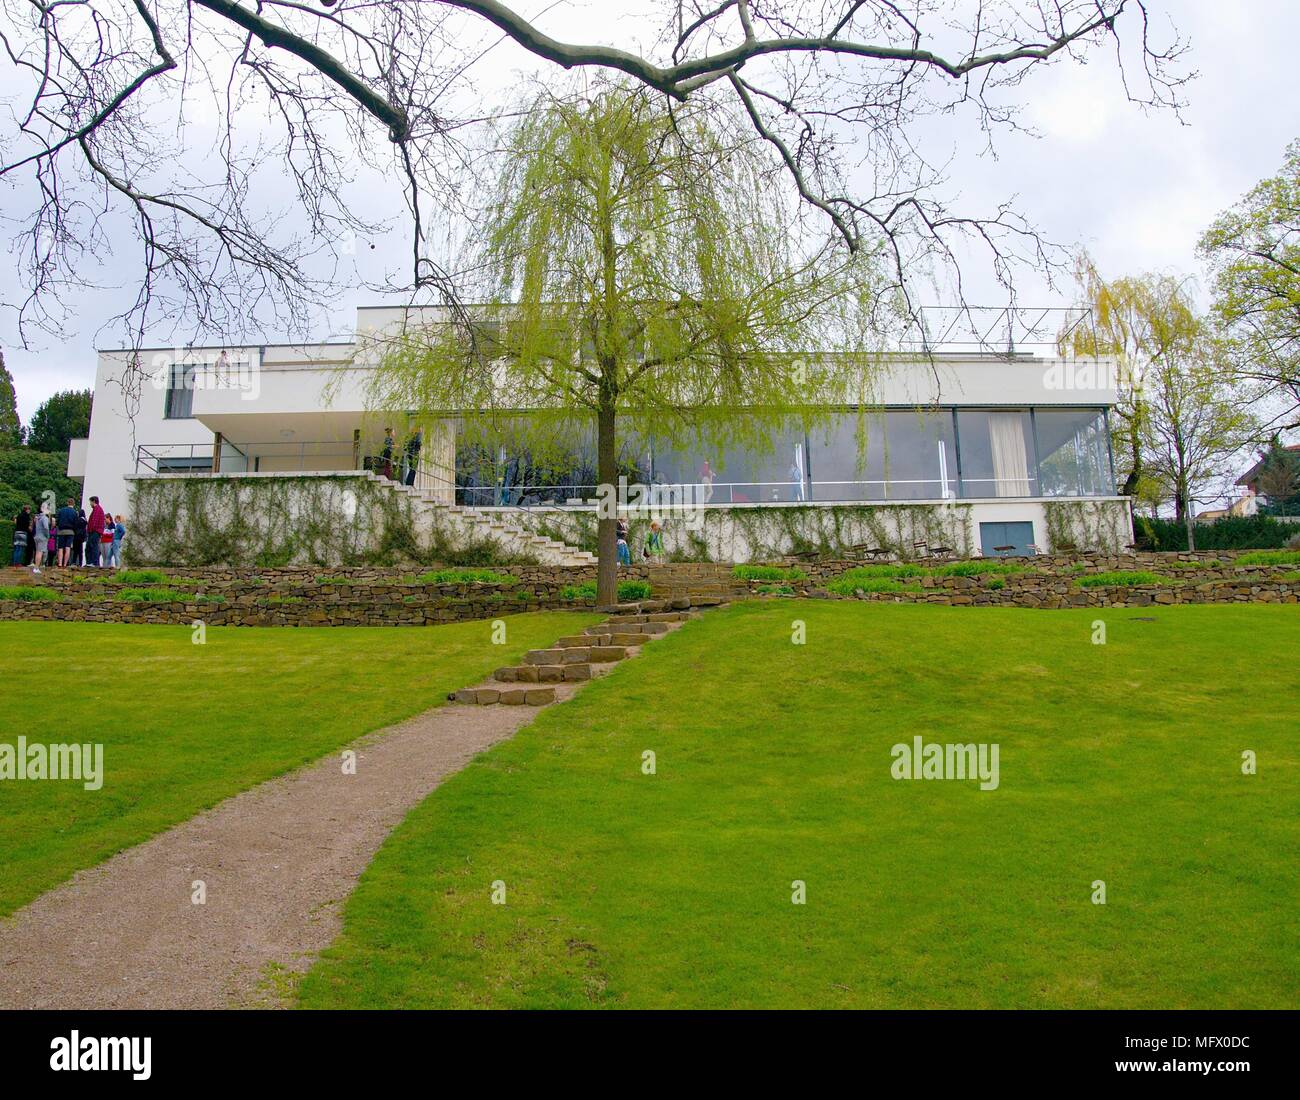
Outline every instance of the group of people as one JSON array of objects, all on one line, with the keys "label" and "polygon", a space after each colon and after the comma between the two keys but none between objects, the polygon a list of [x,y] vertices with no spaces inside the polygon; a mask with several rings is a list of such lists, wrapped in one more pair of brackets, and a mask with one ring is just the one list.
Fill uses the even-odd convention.
[{"label": "group of people", "polygon": [[400,469],[396,464],[397,441],[392,428],[388,427],[385,431],[383,448],[378,460],[379,472],[386,478],[410,486],[414,484],[422,442],[422,429],[417,429],[406,439],[401,449],[401,458]]},{"label": "group of people", "polygon": [[[651,522],[642,551],[642,559],[658,563],[664,558],[664,544],[662,527],[657,519]],[[630,566],[632,562],[629,542],[630,536],[630,528],[626,518],[620,516],[617,520],[616,537],[616,548],[619,565]]]},{"label": "group of people", "polygon": [[91,496],[89,515],[70,498],[53,514],[45,507],[35,510],[25,504],[14,519],[13,551],[12,564],[16,566],[30,566],[34,573],[40,573],[43,567],[112,567],[121,565],[121,545],[126,533],[123,514],[115,516],[103,509],[97,496]]}]

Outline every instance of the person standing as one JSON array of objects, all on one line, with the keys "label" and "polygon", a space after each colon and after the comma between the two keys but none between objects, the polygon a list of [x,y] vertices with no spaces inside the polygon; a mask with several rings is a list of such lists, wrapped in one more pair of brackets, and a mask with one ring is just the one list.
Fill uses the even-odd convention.
[{"label": "person standing", "polygon": [[407,486],[413,486],[418,466],[419,456],[422,444],[422,429],[417,428],[407,441],[405,452],[405,464],[407,468],[404,481]]},{"label": "person standing", "polygon": [[393,455],[395,443],[392,427],[386,427],[384,443],[381,455],[381,473],[387,480],[393,480]]},{"label": "person standing", "polygon": [[702,503],[706,504],[710,502],[713,495],[713,489],[714,473],[711,468],[710,461],[706,458],[703,462],[699,473],[702,490]]},{"label": "person standing", "polygon": [[57,564],[61,569],[70,566],[77,516],[77,510],[73,498],[68,498],[56,514],[57,538]]},{"label": "person standing", "polygon": [[87,528],[87,521],[84,509],[78,507],[77,515],[74,525],[74,534],[71,563],[74,566],[79,567],[84,564],[85,545]]},{"label": "person standing", "polygon": [[660,523],[656,520],[651,523],[643,554],[645,559],[658,563],[662,561],[664,554],[664,541]]},{"label": "person standing", "polygon": [[50,517],[46,511],[42,509],[36,513],[33,521],[32,536],[34,545],[33,558],[33,573],[40,574],[51,532]]},{"label": "person standing", "polygon": [[119,512],[112,527],[112,537],[110,548],[111,564],[116,568],[121,568],[121,544],[126,532],[123,515]]},{"label": "person standing", "polygon": [[26,565],[29,559],[32,531],[32,517],[29,505],[23,505],[14,520],[13,553],[12,564],[16,566]]},{"label": "person standing", "polygon": [[631,566],[631,559],[629,541],[629,528],[628,521],[623,517],[619,517],[617,521],[616,536],[616,548],[618,563],[624,566]]},{"label": "person standing", "polygon": [[101,508],[98,496],[90,496],[90,501],[92,509],[87,522],[86,563],[87,567],[98,567],[100,563],[99,558],[101,542],[106,523],[104,510]]},{"label": "person standing", "polygon": [[112,514],[105,513],[105,528],[100,538],[100,566],[107,569],[110,565],[111,561],[115,524]]}]

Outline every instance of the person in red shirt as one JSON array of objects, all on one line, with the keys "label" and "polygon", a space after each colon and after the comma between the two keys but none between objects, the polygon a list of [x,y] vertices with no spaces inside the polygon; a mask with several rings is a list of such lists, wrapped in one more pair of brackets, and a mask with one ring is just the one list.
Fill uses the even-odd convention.
[{"label": "person in red shirt", "polygon": [[90,501],[92,509],[87,522],[87,538],[86,542],[87,566],[99,566],[101,540],[105,530],[105,513],[100,505],[98,496],[90,496]]}]

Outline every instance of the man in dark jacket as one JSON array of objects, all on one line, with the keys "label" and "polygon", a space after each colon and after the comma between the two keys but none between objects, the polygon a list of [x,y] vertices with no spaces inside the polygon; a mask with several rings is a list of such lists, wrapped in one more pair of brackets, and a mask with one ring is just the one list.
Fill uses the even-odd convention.
[{"label": "man in dark jacket", "polygon": [[87,528],[87,519],[84,509],[79,508],[74,526],[74,535],[71,564],[80,568],[84,563],[84,552]]},{"label": "man in dark jacket", "polygon": [[56,516],[56,533],[57,563],[60,568],[66,568],[70,564],[77,517],[77,509],[73,499],[68,497],[64,506],[58,509]]},{"label": "man in dark jacket", "polygon": [[101,537],[105,529],[105,513],[100,505],[98,496],[90,496],[92,510],[87,522],[86,565],[98,567],[101,541]]}]

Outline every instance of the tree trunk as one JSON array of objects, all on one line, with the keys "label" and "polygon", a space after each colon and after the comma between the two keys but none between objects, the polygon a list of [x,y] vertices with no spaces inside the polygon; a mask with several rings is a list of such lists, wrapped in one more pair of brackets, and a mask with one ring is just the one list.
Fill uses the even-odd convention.
[{"label": "tree trunk", "polygon": [[[613,608],[617,603],[618,566],[616,542],[617,522],[616,513],[598,519],[598,559],[597,608]],[[616,490],[618,484],[615,431],[616,427],[616,409],[612,398],[602,397],[597,414],[597,474],[599,482]],[[601,496],[598,491],[598,499],[608,499]]]},{"label": "tree trunk", "polygon": [[1187,536],[1188,550],[1193,552],[1196,548],[1195,542],[1194,525],[1195,521],[1192,503],[1189,499],[1185,508],[1185,517]]}]

